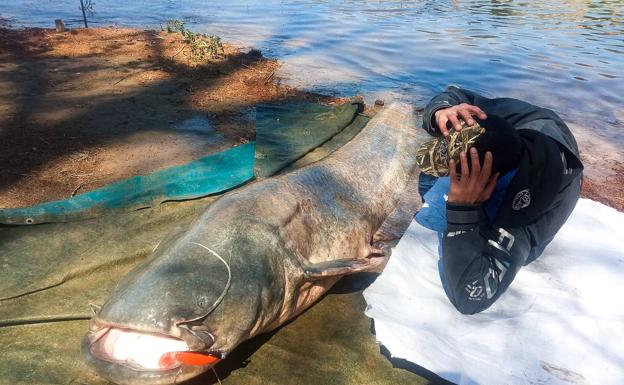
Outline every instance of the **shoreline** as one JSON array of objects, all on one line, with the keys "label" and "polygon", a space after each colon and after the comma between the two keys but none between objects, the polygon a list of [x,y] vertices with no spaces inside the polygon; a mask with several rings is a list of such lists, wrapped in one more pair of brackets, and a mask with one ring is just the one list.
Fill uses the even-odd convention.
[{"label": "shoreline", "polygon": [[[131,28],[103,27],[68,30],[64,32],[38,28],[16,29],[0,28],[0,140],[3,146],[0,161],[4,166],[0,172],[0,207],[20,207],[68,197],[124,179],[192,161],[206,155],[253,139],[255,132],[253,109],[258,103],[303,100],[333,104],[343,99],[302,91],[282,84],[275,74],[280,65],[278,60],[264,58],[258,50],[246,51],[224,42],[222,56],[200,63],[193,58],[179,33]],[[593,147],[577,137],[586,167],[582,195],[624,212],[624,165],[611,165],[607,176],[601,175],[599,156],[588,151]]]},{"label": "shoreline", "polygon": [[264,58],[258,50],[246,51],[224,42],[222,55],[197,60],[180,33],[129,28],[101,27],[57,32],[52,29],[0,29],[0,141],[3,147],[0,157],[0,207],[20,207],[65,198],[124,179],[192,161],[206,155],[252,140],[255,134],[253,107],[259,103],[303,100],[334,104],[342,99],[301,91],[281,84],[275,73],[280,64],[276,60]]}]

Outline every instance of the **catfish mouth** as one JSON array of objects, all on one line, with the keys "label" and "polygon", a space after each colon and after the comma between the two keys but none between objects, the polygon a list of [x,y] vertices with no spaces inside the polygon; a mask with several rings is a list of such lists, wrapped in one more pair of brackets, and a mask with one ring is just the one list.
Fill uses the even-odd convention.
[{"label": "catfish mouth", "polygon": [[174,369],[182,364],[166,357],[178,352],[185,352],[189,350],[187,345],[183,340],[167,336],[141,332],[113,327],[109,327],[98,332],[99,338],[91,344],[90,350],[93,355],[100,359],[129,367],[136,370],[163,371]]},{"label": "catfish mouth", "polygon": [[176,382],[191,378],[213,367],[220,359],[217,355],[191,350],[184,340],[163,334],[149,333],[124,328],[107,326],[96,330],[91,330],[85,337],[83,341],[83,353],[88,363],[92,364],[100,374],[118,384],[154,384],[169,383],[174,379]]}]

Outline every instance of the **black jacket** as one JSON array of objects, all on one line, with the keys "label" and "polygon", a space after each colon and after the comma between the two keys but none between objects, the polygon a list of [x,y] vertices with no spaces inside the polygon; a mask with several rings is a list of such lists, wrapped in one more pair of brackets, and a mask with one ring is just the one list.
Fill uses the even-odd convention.
[{"label": "black jacket", "polygon": [[506,194],[495,218],[487,218],[481,205],[468,206],[447,204],[447,230],[444,236],[441,274],[447,295],[455,307],[464,314],[473,314],[488,308],[508,287],[521,267],[538,257],[570,215],[580,195],[583,168],[575,139],[567,126],[553,111],[511,98],[501,98],[489,99],[475,93],[451,86],[431,100],[424,110],[423,128],[433,135],[440,135],[434,116],[437,110],[463,103],[479,106],[486,114],[495,114],[505,119],[517,130],[524,144],[524,153],[517,172],[507,189]]}]

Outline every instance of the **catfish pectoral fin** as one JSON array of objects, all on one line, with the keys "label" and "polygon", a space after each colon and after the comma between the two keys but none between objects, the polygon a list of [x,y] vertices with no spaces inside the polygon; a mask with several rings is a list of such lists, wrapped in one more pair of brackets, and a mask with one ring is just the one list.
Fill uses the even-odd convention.
[{"label": "catfish pectoral fin", "polygon": [[422,199],[418,190],[418,182],[420,171],[416,169],[412,172],[404,190],[400,193],[395,210],[388,216],[374,235],[373,240],[389,241],[393,240],[400,239],[406,231],[415,215],[422,206]]},{"label": "catfish pectoral fin", "polygon": [[304,267],[304,275],[306,280],[311,281],[331,277],[337,277],[362,272],[375,270],[386,261],[383,255],[374,255],[368,258],[352,259],[342,259],[318,263],[316,264],[311,264]]}]

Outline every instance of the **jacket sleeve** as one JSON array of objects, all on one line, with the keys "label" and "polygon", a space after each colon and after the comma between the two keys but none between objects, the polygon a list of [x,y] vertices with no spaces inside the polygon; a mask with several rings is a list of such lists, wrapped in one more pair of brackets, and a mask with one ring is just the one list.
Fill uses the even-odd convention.
[{"label": "jacket sleeve", "polygon": [[473,314],[483,311],[495,302],[511,283],[529,255],[531,248],[529,236],[525,228],[501,229],[487,225],[481,205],[461,206],[447,204],[447,230],[442,241],[442,256],[440,270],[441,277],[445,291],[451,303],[463,314]]},{"label": "jacket sleeve", "polygon": [[463,103],[467,103],[478,107],[488,114],[495,114],[506,120],[517,130],[526,129],[539,131],[555,140],[569,150],[570,154],[577,160],[573,166],[580,167],[581,163],[578,147],[575,138],[565,123],[554,111],[544,108],[513,98],[487,98],[477,93],[450,85],[445,91],[437,95],[428,103],[423,112],[423,128],[432,135],[439,136],[440,134],[434,115],[436,111]]},{"label": "jacket sleeve", "polygon": [[434,115],[436,111],[463,103],[474,104],[476,94],[469,91],[462,90],[454,86],[449,86],[445,91],[437,95],[428,103],[423,112],[423,128],[430,134],[436,136],[440,136],[441,134],[437,125]]}]

